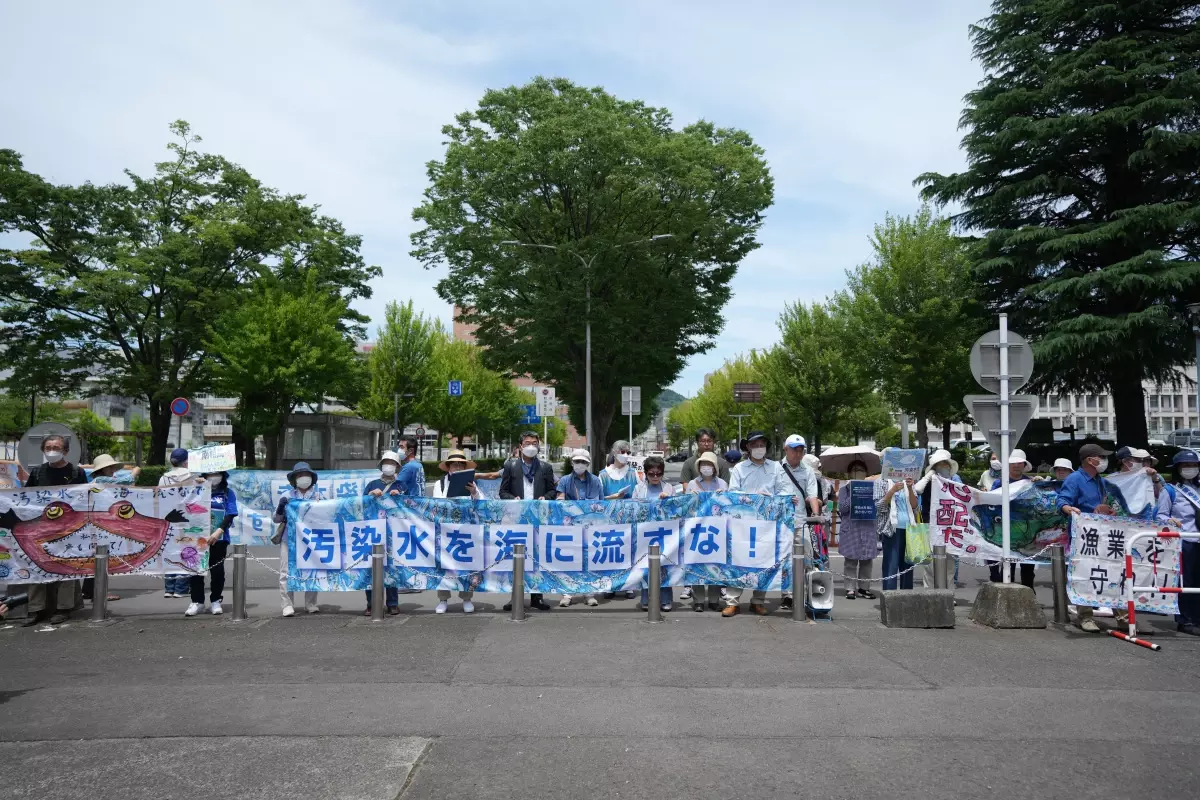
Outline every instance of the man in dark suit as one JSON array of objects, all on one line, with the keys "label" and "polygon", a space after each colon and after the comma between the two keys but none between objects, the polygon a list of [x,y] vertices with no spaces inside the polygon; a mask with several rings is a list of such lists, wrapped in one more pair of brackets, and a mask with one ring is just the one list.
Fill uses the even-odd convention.
[{"label": "man in dark suit", "polygon": [[557,498],[556,483],[551,465],[539,459],[540,439],[535,432],[526,432],[521,435],[521,447],[520,458],[507,463],[504,467],[498,494],[500,499],[525,499],[552,500]]},{"label": "man in dark suit", "polygon": [[[540,451],[540,437],[534,432],[525,432],[520,436],[521,446],[520,457],[506,463],[503,469],[498,495],[502,500],[523,499],[552,500],[557,498],[556,483],[551,465],[537,458]],[[550,610],[550,606],[545,602],[541,593],[530,593],[531,608],[544,611]],[[512,602],[504,604],[504,611],[512,611]],[[532,553],[528,553],[526,558],[532,558]]]}]

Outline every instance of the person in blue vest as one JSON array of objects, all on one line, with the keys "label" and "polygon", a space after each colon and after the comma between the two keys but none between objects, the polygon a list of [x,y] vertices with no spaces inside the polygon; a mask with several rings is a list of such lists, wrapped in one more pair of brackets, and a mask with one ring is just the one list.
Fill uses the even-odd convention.
[{"label": "person in blue vest", "polygon": [[[1064,514],[1075,515],[1082,513],[1113,514],[1116,510],[1107,503],[1109,496],[1120,497],[1120,491],[1102,476],[1108,469],[1110,452],[1098,444],[1090,443],[1082,446],[1080,450],[1080,468],[1069,475],[1058,490],[1056,504],[1059,511]],[[1094,607],[1078,606],[1079,627],[1086,632],[1100,632],[1100,628],[1094,620]]]},{"label": "person in blue vest", "polygon": [[[209,538],[208,571],[210,575],[210,610],[213,615],[222,615],[223,588],[225,581],[224,563],[229,545],[229,530],[238,512],[238,507],[235,492],[228,484],[228,472],[220,471],[199,476],[208,482],[210,489],[210,508],[211,534]],[[189,576],[190,602],[184,616],[195,616],[204,609],[204,574]]]},{"label": "person in blue vest", "polygon": [[[581,448],[573,451],[571,455],[572,473],[561,477],[556,487],[559,499],[569,501],[603,500],[603,492],[601,480],[590,472],[591,457],[587,450]],[[564,594],[559,602],[559,606],[565,608],[570,606],[574,595]],[[586,602],[587,606],[598,606],[598,601],[594,593],[586,593]]]},{"label": "person in blue vest", "polygon": [[[1200,455],[1195,450],[1186,449],[1178,451],[1172,460],[1174,483],[1166,485],[1164,492],[1171,501],[1169,514],[1164,514],[1160,505],[1156,521],[1161,524],[1174,526],[1184,533],[1198,533],[1197,512],[1200,508]],[[1177,630],[1188,635],[1200,636],[1200,594],[1180,594],[1178,598]],[[1188,588],[1200,587],[1200,542],[1182,540],[1181,585]]]}]

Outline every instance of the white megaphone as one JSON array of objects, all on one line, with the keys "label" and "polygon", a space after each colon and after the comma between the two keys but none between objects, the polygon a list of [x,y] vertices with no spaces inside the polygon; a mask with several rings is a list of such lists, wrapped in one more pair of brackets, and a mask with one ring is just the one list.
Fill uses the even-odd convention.
[{"label": "white megaphone", "polygon": [[827,611],[832,610],[833,606],[834,593],[833,574],[828,571],[814,570],[807,573],[806,581],[806,598],[809,608],[815,611]]}]

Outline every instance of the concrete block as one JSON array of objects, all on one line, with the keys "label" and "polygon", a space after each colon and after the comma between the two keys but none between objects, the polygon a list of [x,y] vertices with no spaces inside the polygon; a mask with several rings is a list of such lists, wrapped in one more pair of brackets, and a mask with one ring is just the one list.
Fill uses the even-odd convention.
[{"label": "concrete block", "polygon": [[953,628],[955,624],[954,603],[954,594],[952,590],[930,589],[917,589],[915,590],[885,590],[880,593],[880,603],[881,622],[886,626],[892,628]]},{"label": "concrete block", "polygon": [[993,628],[1024,629],[1044,629],[1047,625],[1046,616],[1032,589],[1020,584],[986,583],[981,588],[977,595],[970,617],[973,621]]}]

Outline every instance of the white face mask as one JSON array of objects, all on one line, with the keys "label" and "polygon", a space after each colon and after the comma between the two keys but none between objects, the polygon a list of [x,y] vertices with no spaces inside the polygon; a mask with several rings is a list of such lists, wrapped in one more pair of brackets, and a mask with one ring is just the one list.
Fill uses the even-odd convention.
[{"label": "white face mask", "polygon": [[295,481],[296,488],[300,489],[302,491],[306,490],[311,487],[313,481],[311,477],[306,475],[302,475],[297,477]]},{"label": "white face mask", "polygon": [[938,465],[935,469],[936,473],[943,478],[947,478],[951,477],[952,473],[951,467],[948,465]]},{"label": "white face mask", "polygon": [[1182,467],[1180,470],[1180,476],[1186,480],[1195,480],[1200,474],[1200,467],[1194,466],[1190,467]]},{"label": "white face mask", "polygon": [[765,458],[768,449],[764,447],[751,448],[750,453],[753,460],[761,460]]},{"label": "white face mask", "polygon": [[699,467],[699,470],[702,477],[709,479],[713,477],[715,470],[711,465],[704,465]]},{"label": "white face mask", "polygon": [[389,463],[381,466],[381,472],[383,476],[390,477],[396,475],[397,467],[393,464]]},{"label": "white face mask", "polygon": [[222,481],[222,476],[218,475],[211,475],[207,477],[207,481],[210,487],[217,487],[221,485]]},{"label": "white face mask", "polygon": [[62,450],[51,450],[43,452],[47,463],[55,463],[61,460],[64,454]]},{"label": "white face mask", "polygon": [[1141,469],[1144,465],[1142,461],[1130,459],[1125,461],[1124,464],[1126,471],[1135,471]]},{"label": "white face mask", "polygon": [[1099,473],[1103,473],[1107,471],[1109,467],[1109,459],[1107,457],[1099,459],[1096,469]]},{"label": "white face mask", "polygon": [[535,458],[539,452],[538,446],[534,445],[527,445],[522,448],[522,454],[527,458]]},{"label": "white face mask", "polygon": [[573,463],[573,471],[577,476],[581,476],[585,474],[588,470],[588,464],[584,463],[580,463],[576,462],[578,463]]},{"label": "white face mask", "polygon": [[992,472],[999,472],[1001,467],[1000,461],[995,460],[990,461],[990,468]]},{"label": "white face mask", "polygon": [[629,462],[629,455],[625,453],[616,453],[614,459],[616,464],[625,465]]}]

